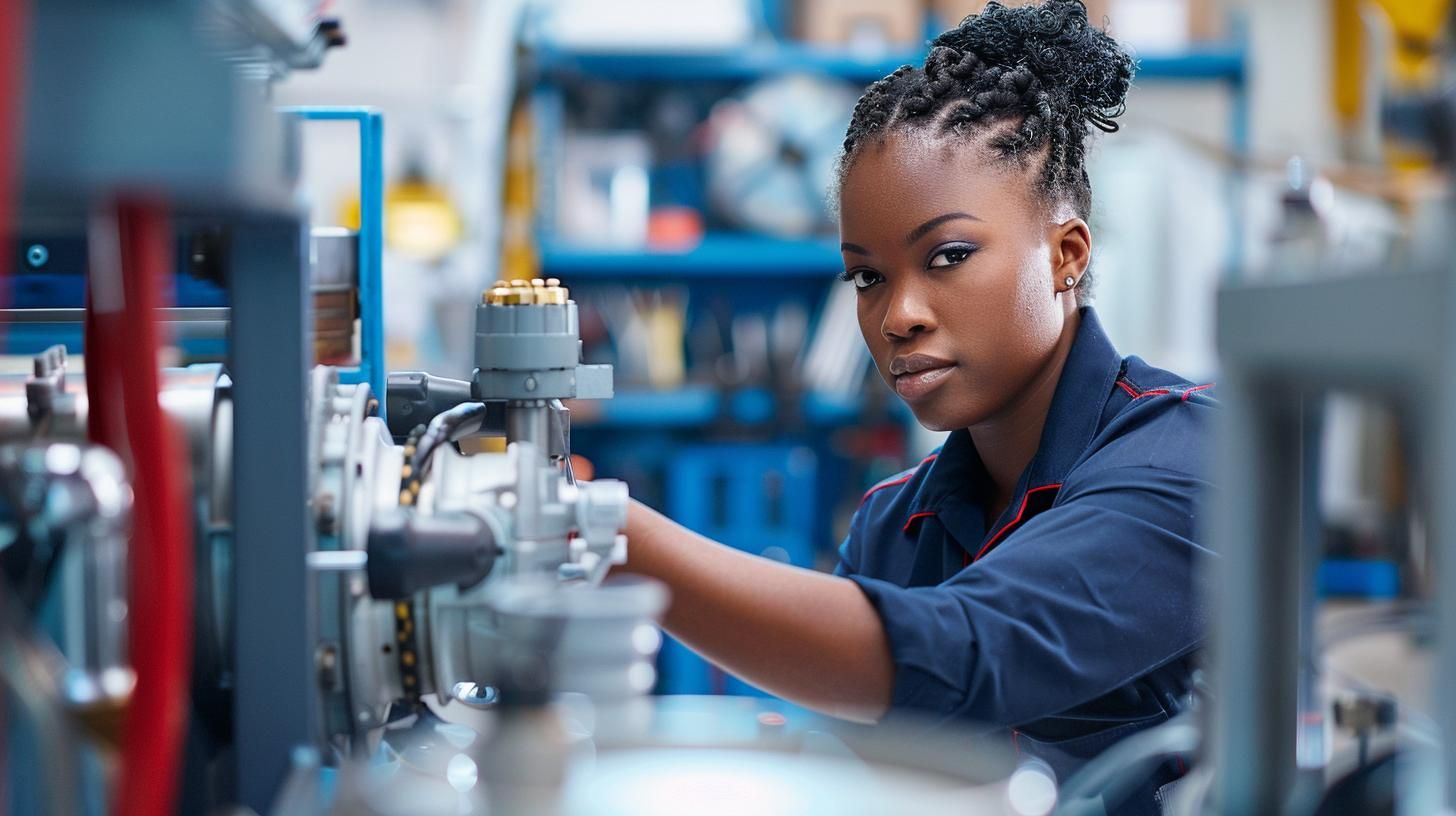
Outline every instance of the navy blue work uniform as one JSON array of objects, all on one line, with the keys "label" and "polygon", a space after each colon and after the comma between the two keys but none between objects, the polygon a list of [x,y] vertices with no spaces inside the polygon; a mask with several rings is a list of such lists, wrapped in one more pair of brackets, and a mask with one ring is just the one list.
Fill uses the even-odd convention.
[{"label": "navy blue work uniform", "polygon": [[[993,487],[967,430],[953,431],[941,449],[911,470],[871,488],[854,517],[836,572],[858,583],[882,618],[895,666],[891,714],[904,709],[1010,729],[1018,750],[1046,760],[1063,781],[1102,750],[1134,732],[1164,722],[1186,704],[1191,687],[1192,660],[1204,637],[1208,614],[1195,581],[1212,554],[1199,543],[1197,509],[1206,486],[1205,448],[1216,404],[1208,389],[1115,351],[1091,307],[1082,309],[1079,328],[1051,405],[1039,447],[1001,518],[986,518]],[[1152,792],[1177,774],[1170,765],[1123,812],[1158,812]]]}]

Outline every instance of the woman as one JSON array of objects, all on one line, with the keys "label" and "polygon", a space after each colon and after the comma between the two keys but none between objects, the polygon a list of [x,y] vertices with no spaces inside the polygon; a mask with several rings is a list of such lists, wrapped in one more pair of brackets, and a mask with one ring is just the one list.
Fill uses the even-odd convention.
[{"label": "woman", "polygon": [[[629,513],[630,570],[661,579],[674,591],[666,628],[715,663],[776,695],[840,716],[874,722],[904,709],[1011,728],[1021,749],[1047,759],[1063,778],[1112,742],[1175,714],[1191,690],[1191,659],[1203,636],[1206,614],[1198,600],[1194,578],[1206,553],[1195,536],[1197,498],[1205,484],[1202,448],[1214,404],[1207,389],[1114,350],[1087,301],[1093,243],[1085,147],[1092,128],[1114,132],[1133,73],[1132,59],[1090,22],[1080,1],[1052,0],[1040,6],[1005,8],[995,3],[935,40],[923,68],[904,67],[869,87],[855,110],[844,147],[839,188],[844,279],[857,290],[859,322],[879,372],[927,428],[952,432],[941,449],[916,467],[869,490],[855,515],[835,576],[820,574],[753,557],[708,541],[640,505]],[[1140,807],[1153,807],[1152,789],[1173,776],[1150,782]]]}]

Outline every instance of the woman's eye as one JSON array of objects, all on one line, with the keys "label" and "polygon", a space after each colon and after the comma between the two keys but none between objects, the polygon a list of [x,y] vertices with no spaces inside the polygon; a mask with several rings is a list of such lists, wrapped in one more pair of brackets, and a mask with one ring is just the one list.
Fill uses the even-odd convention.
[{"label": "woman's eye", "polygon": [[857,290],[865,290],[879,283],[883,278],[879,273],[866,269],[858,269],[847,272],[843,276],[844,279],[852,282]]},{"label": "woman's eye", "polygon": [[970,247],[952,247],[938,251],[931,257],[929,267],[945,267],[957,265],[967,259],[974,250]]}]

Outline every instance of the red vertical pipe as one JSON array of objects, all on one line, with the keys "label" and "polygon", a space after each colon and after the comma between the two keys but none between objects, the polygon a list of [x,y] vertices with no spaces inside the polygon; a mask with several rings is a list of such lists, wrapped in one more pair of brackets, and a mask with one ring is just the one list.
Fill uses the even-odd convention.
[{"label": "red vertical pipe", "polygon": [[192,604],[192,553],[190,509],[185,492],[190,481],[182,437],[166,420],[160,406],[159,337],[156,315],[163,278],[171,271],[171,232],[165,207],[153,199],[123,198],[115,207],[114,231],[104,218],[93,231],[88,310],[87,365],[91,428],[101,442],[129,452],[135,493],[134,531],[129,555],[129,649],[137,683],[125,721],[115,812],[121,816],[155,816],[174,812],[189,698]]},{"label": "red vertical pipe", "polygon": [[26,33],[29,3],[25,0],[0,0],[0,308],[7,307],[9,298],[8,278],[14,253],[14,242],[17,230],[17,183],[19,175],[23,114],[23,78],[26,65]]},{"label": "red vertical pipe", "polygon": [[[10,266],[14,253],[14,242],[17,226],[19,159],[23,117],[23,78],[26,61],[27,0],[0,0],[0,308],[8,307]],[[0,816],[5,816],[9,809],[8,726],[4,708],[4,695],[0,693]],[[0,347],[3,347],[5,323],[0,320]]]}]

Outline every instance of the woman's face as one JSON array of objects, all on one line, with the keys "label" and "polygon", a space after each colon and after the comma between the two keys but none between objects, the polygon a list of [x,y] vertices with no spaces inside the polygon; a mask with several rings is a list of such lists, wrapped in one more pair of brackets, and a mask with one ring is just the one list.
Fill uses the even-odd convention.
[{"label": "woman's face", "polygon": [[960,142],[910,133],[897,133],[862,146],[840,189],[842,251],[846,274],[857,289],[860,328],[881,376],[907,403],[919,421],[931,430],[965,429],[1003,416],[1038,377],[1054,365],[1056,346],[1076,303],[1064,280],[1068,273],[1079,279],[1086,266],[1090,238],[1081,218],[1055,222],[1035,191],[1036,161],[1025,171],[985,157],[982,150]]}]

